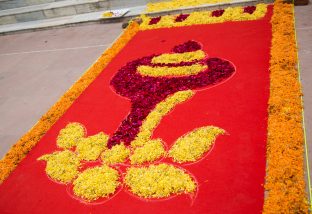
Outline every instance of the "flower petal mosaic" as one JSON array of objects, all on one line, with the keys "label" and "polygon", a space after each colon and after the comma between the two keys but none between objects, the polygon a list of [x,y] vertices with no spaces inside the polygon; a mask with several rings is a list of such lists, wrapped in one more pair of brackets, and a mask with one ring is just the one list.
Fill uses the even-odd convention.
[{"label": "flower petal mosaic", "polygon": [[[102,197],[108,197],[116,192],[118,180],[118,171],[108,167],[117,164],[130,164],[125,177],[125,183],[130,187],[129,191],[144,198],[159,198],[168,197],[182,192],[193,194],[196,188],[196,184],[186,170],[182,170],[166,164],[152,165],[148,168],[140,167],[131,168],[131,165],[151,164],[165,156],[171,157],[173,161],[179,163],[196,161],[207,153],[215,141],[218,134],[225,133],[221,128],[206,126],[193,131],[178,139],[169,151],[166,151],[167,147],[165,142],[161,139],[152,139],[153,131],[165,116],[178,105],[191,98],[195,94],[195,90],[220,83],[231,77],[235,71],[233,64],[227,61],[216,58],[209,58],[201,49],[201,45],[195,41],[188,41],[172,48],[172,53],[167,53],[145,57],[131,62],[121,68],[113,78],[111,84],[118,94],[129,98],[132,102],[131,110],[126,119],[122,121],[118,129],[111,137],[101,132],[92,136],[85,136],[87,128],[77,122],[68,124],[65,128],[60,131],[57,140],[57,145],[61,143],[63,149],[75,147],[75,153],[67,150],[58,153],[54,156],[44,155],[37,160],[47,160],[46,173],[53,179],[68,182],[73,180],[73,193],[77,196],[88,201],[96,200]],[[102,166],[89,169],[79,173],[77,168],[84,163],[79,161],[96,161],[98,158]],[[141,66],[148,66],[160,68],[159,72],[152,72],[142,73]],[[151,185],[148,181],[153,183],[152,190],[145,193],[144,189]],[[167,68],[176,68],[175,73]],[[198,71],[197,65],[202,65]],[[159,177],[159,173],[165,177]],[[169,185],[165,189],[163,185]],[[69,146],[65,142],[70,142]],[[136,184],[136,179],[140,181]]]},{"label": "flower petal mosaic", "polygon": [[[261,4],[238,7],[221,8],[213,10],[151,17],[142,14],[142,23],[131,22],[125,31],[73,86],[10,151],[0,162],[0,210],[7,213],[170,213],[308,213],[303,179],[301,93],[296,67],[296,49],[294,41],[293,15],[291,6],[278,0],[274,5]],[[149,12],[214,3],[218,1],[186,1],[174,0],[170,2],[153,3],[148,5]]]}]

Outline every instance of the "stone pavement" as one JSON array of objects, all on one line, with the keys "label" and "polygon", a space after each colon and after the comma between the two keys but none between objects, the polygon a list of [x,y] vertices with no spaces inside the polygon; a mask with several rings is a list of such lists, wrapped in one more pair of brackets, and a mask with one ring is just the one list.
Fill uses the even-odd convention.
[{"label": "stone pavement", "polygon": [[[312,4],[310,0],[310,4],[306,6],[295,6],[296,26],[297,36],[299,51],[299,58],[301,74],[301,79],[303,86],[305,118],[306,134],[307,138],[308,152],[310,175],[306,172],[307,177],[311,175],[312,169],[312,95],[312,61]],[[309,193],[311,198],[311,193]]]}]

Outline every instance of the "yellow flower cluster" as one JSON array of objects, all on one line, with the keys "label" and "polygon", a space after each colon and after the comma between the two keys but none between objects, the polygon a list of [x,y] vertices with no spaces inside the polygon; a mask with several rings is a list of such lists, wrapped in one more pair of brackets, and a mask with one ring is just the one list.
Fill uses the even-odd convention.
[{"label": "yellow flower cluster", "polygon": [[56,181],[64,183],[68,183],[72,181],[78,174],[78,169],[80,165],[80,163],[79,159],[76,154],[68,150],[64,150],[66,151],[54,152],[54,153],[41,156],[38,160],[42,160],[47,161],[46,169],[45,169],[48,176],[52,179]]},{"label": "yellow flower cluster", "polygon": [[189,174],[178,168],[168,164],[161,164],[157,165],[151,165],[147,167],[143,167],[139,168],[133,167],[128,168],[125,178],[125,183],[129,188],[131,192],[140,197],[147,198],[162,198],[167,197],[173,194],[194,193],[197,187],[196,183]]},{"label": "yellow flower cluster", "polygon": [[89,161],[93,161],[97,159],[100,155],[105,148],[106,150],[106,146],[109,136],[104,134],[105,133],[101,132],[98,134],[85,138],[80,139],[77,144],[76,151],[78,153],[78,157],[83,160]]},{"label": "yellow flower cluster", "polygon": [[148,3],[147,6],[147,12],[156,12],[166,10],[172,10],[180,8],[196,6],[207,4],[222,3],[231,2],[231,0],[173,0],[171,1],[158,2],[152,3]]},{"label": "yellow flower cluster", "polygon": [[203,59],[206,55],[204,51],[200,50],[195,51],[182,53],[174,53],[162,54],[153,58],[152,61],[152,63],[167,63],[165,64],[172,63],[191,62],[195,60],[199,60]]},{"label": "yellow flower cluster", "polygon": [[81,173],[73,183],[74,187],[73,188],[74,194],[88,201],[93,201],[99,198],[104,197],[108,197],[113,194],[114,194],[120,183],[119,180],[119,175],[118,171],[105,165],[104,166],[91,168],[87,169]]},{"label": "yellow flower cluster", "polygon": [[130,154],[130,150],[122,143],[123,144],[119,144],[112,147],[111,149],[107,150],[104,151],[101,156],[102,160],[107,164],[111,164],[122,163],[128,158]]},{"label": "yellow flower cluster", "polygon": [[164,155],[165,154],[165,150],[161,139],[157,139],[155,140],[151,140],[141,147],[135,149],[130,157],[131,164],[142,164],[146,162],[152,162],[158,159]]},{"label": "yellow flower cluster", "polygon": [[293,4],[286,4],[281,0],[277,0],[274,5],[273,16],[271,20],[272,26],[272,40],[270,66],[270,92],[268,112],[269,112],[268,125],[267,158],[267,170],[265,182],[265,188],[268,194],[265,198],[263,214],[280,213],[310,213],[308,207],[305,190],[304,159],[302,116],[302,107],[301,98],[302,94],[297,69],[296,71],[297,59],[297,50],[295,38],[294,19],[294,8]]},{"label": "yellow flower cluster", "polygon": [[20,162],[28,153],[40,140],[45,134],[52,126],[66,111],[72,104],[76,99],[93,81],[103,70],[108,64],[123,48],[133,37],[139,30],[139,25],[135,22],[131,22],[127,28],[111,47],[106,50],[98,59],[81,77],[55,104],[51,107],[47,113],[42,116],[36,125],[23,136],[9,151],[4,158],[0,160],[0,184],[4,181],[16,167]]},{"label": "yellow flower cluster", "polygon": [[195,93],[191,90],[187,90],[185,91],[181,91],[177,92],[171,96],[170,96],[163,101],[157,104],[155,108],[146,118],[143,122],[139,132],[137,136],[134,141],[131,142],[131,146],[134,147],[139,147],[145,145],[150,139],[153,131],[160,122],[162,118],[172,110],[176,105],[185,101],[191,98],[194,94]]},{"label": "yellow flower cluster", "polygon": [[78,141],[85,136],[85,130],[83,126],[81,124],[77,123],[69,123],[65,128],[61,130],[57,138],[57,146],[64,149],[69,149],[77,145]]},{"label": "yellow flower cluster", "polygon": [[210,149],[214,142],[216,138],[219,134],[223,134],[226,132],[225,131],[219,128],[211,126],[206,126],[208,127],[203,127],[196,129],[185,135],[179,138],[170,150],[169,152],[169,156],[173,158],[175,162],[181,163],[186,162],[192,162],[197,160],[201,158],[205,152],[206,152]]},{"label": "yellow flower cluster", "polygon": [[211,11],[207,11],[193,12],[187,17],[187,19],[181,22],[175,22],[176,15],[172,15],[162,16],[159,22],[152,25],[148,25],[152,17],[149,17],[143,14],[141,17],[143,21],[140,26],[140,30],[144,30],[162,28],[178,27],[185,26],[197,25],[201,24],[222,23],[228,21],[235,21],[252,20],[256,20],[264,17],[267,11],[267,4],[258,4],[255,11],[251,14],[243,12],[243,7],[235,7],[231,8],[231,7],[225,9],[224,13],[219,17],[215,17],[211,16]]},{"label": "yellow flower cluster", "polygon": [[140,74],[144,76],[151,76],[155,77],[166,76],[185,76],[197,74],[202,71],[208,68],[206,67],[208,66],[195,63],[197,64],[195,64],[188,66],[169,67],[167,66],[155,67],[147,66],[143,65],[138,67],[137,69]]}]

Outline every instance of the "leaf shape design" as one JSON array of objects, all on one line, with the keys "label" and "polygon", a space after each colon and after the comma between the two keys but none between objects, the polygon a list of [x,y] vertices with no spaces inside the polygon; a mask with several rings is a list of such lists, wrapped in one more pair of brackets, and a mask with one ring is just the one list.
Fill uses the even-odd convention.
[{"label": "leaf shape design", "polygon": [[113,194],[114,194],[120,183],[119,180],[119,172],[113,168],[103,165],[104,166],[91,168],[87,169],[78,175],[77,179],[73,183],[73,190],[74,194],[88,201],[93,201],[99,198],[104,197],[108,197]]},{"label": "leaf shape design", "polygon": [[224,134],[225,132],[224,130],[217,127],[211,126],[204,127],[198,128],[194,130],[179,138],[172,147],[169,152],[169,156],[173,158],[174,161],[179,163],[192,162],[196,161],[203,157],[204,153],[208,151],[211,147],[215,141],[216,137],[220,134]]},{"label": "leaf shape design", "polygon": [[72,181],[78,174],[78,169],[80,165],[80,163],[79,159],[76,155],[76,154],[68,150],[63,151],[59,152],[54,152],[54,153],[41,156],[38,160],[42,160],[47,161],[46,169],[45,170],[48,176],[52,179],[59,182],[64,183],[68,183]]},{"label": "leaf shape design", "polygon": [[84,126],[79,123],[69,123],[65,128],[61,130],[57,138],[57,146],[64,149],[69,149],[77,145],[78,141],[85,136],[85,130]]},{"label": "leaf shape design", "polygon": [[152,162],[160,158],[165,154],[165,150],[161,139],[157,139],[155,140],[151,140],[141,147],[135,149],[133,153],[130,157],[131,164],[142,164],[146,162]]},{"label": "leaf shape design", "polygon": [[128,168],[125,178],[125,183],[129,188],[132,193],[140,197],[147,198],[163,198],[168,197],[175,194],[187,194],[195,192],[197,185],[193,178],[185,171],[172,165],[168,164],[160,164],[158,165],[151,165],[147,167],[132,167]]},{"label": "leaf shape design", "polygon": [[89,161],[93,161],[97,159],[100,155],[106,148],[107,142],[109,138],[109,136],[104,134],[105,133],[101,132],[100,133],[89,137],[80,139],[77,144],[76,151],[78,153],[78,157],[83,160]]}]

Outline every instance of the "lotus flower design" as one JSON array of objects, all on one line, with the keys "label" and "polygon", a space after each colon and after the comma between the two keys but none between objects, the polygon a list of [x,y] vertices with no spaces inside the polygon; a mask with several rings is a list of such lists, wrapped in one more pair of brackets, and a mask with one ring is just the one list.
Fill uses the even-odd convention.
[{"label": "lotus flower design", "polygon": [[176,105],[180,104],[192,97],[198,89],[207,88],[228,80],[235,72],[233,64],[228,61],[217,58],[210,58],[202,49],[202,45],[195,41],[188,41],[173,48],[172,52],[144,57],[128,63],[118,71],[110,82],[116,93],[130,100],[132,105],[129,113],[112,135],[101,132],[92,136],[87,136],[87,130],[81,123],[71,123],[61,130],[56,141],[57,146],[63,150],[41,156],[38,160],[47,161],[46,170],[47,175],[53,180],[60,183],[67,184],[74,197],[87,202],[98,202],[108,200],[123,189],[132,195],[149,200],[173,197],[180,194],[194,195],[198,187],[195,176],[183,169],[183,164],[195,164],[205,156],[211,148],[218,135],[226,133],[223,129],[215,126],[206,126],[197,128],[178,138],[170,148],[161,138],[153,139],[151,135],[164,116],[174,109]]}]

